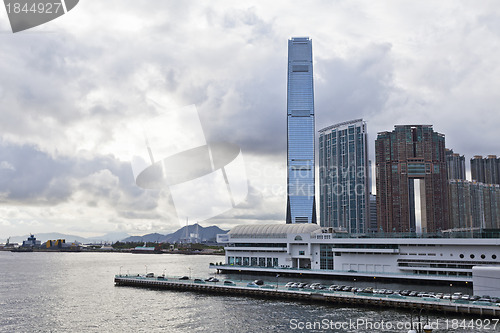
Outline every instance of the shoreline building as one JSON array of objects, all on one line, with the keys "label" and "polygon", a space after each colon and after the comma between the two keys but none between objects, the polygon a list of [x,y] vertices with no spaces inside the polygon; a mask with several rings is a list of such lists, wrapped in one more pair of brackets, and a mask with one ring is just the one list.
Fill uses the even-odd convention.
[{"label": "shoreline building", "polygon": [[432,125],[396,125],[392,132],[380,132],[375,143],[376,151],[377,221],[378,232],[407,232],[426,233],[449,229],[448,202],[448,183],[445,150],[445,139],[444,135],[433,131]]},{"label": "shoreline building", "polygon": [[344,233],[336,233],[314,224],[297,224],[291,225],[281,224],[261,225],[242,225],[232,228],[229,233],[217,236],[217,242],[225,245],[225,265],[211,265],[210,268],[216,269],[223,273],[234,273],[251,272],[259,274],[267,274],[294,275],[298,277],[321,276],[325,278],[334,278],[353,279],[357,278],[374,279],[389,279],[403,282],[414,281],[431,281],[443,283],[457,282],[468,284],[473,282],[473,267],[486,266],[500,268],[500,250],[498,233],[492,238],[483,238],[479,232],[474,239],[471,234],[459,233],[455,236],[451,233],[442,233],[436,238],[431,235],[415,238],[408,238],[400,234],[390,234],[394,237],[358,237]]},{"label": "shoreline building", "polygon": [[307,37],[295,37],[288,40],[288,65],[287,100],[287,200],[286,223],[316,223],[315,182],[315,129],[312,48],[312,40]]},{"label": "shoreline building", "polygon": [[327,127],[319,131],[319,165],[320,225],[346,231],[350,233],[366,233],[370,227],[370,211],[369,168],[367,146],[367,135],[366,122],[360,119],[344,122]]}]

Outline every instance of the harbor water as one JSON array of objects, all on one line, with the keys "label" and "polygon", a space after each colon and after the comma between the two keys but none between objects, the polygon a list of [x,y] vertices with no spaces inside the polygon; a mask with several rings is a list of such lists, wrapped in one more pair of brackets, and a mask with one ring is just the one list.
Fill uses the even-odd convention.
[{"label": "harbor water", "polygon": [[[0,332],[169,332],[361,332],[407,332],[412,321],[416,321],[417,313],[385,309],[344,307],[322,304],[312,304],[282,300],[273,300],[234,296],[227,296],[115,286],[113,280],[115,274],[143,274],[150,272],[172,276],[184,276],[204,278],[215,275],[215,271],[208,269],[209,262],[221,262],[225,257],[218,256],[165,254],[161,255],[117,253],[22,253],[0,252]],[[436,329],[432,332],[483,332],[500,331],[499,325],[487,318],[461,317],[430,314],[427,319]],[[472,290],[465,287],[390,284],[377,282],[378,288],[449,292],[459,291],[471,294]],[[291,281],[313,281],[328,284],[340,284],[362,286],[376,286],[370,281],[348,281],[262,276],[268,284],[284,283]],[[235,274],[218,276],[219,279],[248,280],[260,277]],[[422,320],[427,318],[427,314],[422,314]]]}]

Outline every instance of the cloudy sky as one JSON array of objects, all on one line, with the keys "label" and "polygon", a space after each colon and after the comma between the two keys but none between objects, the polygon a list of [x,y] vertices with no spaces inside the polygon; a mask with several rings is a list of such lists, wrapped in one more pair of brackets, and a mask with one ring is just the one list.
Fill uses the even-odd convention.
[{"label": "cloudy sky", "polygon": [[447,146],[469,159],[474,155],[499,154],[500,94],[500,8],[496,1],[311,1],[270,1],[82,0],[72,11],[50,23],[13,35],[4,7],[0,12],[0,239],[28,233],[59,232],[90,236],[119,231],[131,234],[166,233],[178,229],[181,224],[173,214],[164,192],[139,188],[134,181],[130,158],[145,143],[130,134],[141,119],[166,119],[165,140],[171,142],[188,138],[190,124],[179,124],[168,114],[187,105],[196,105],[206,140],[231,142],[240,146],[245,162],[249,184],[249,196],[234,209],[199,224],[228,228],[241,223],[283,223],[286,203],[286,97],[287,41],[291,36],[309,36],[313,41],[316,124],[317,130],[332,124],[363,117],[368,125],[371,160],[377,132],[391,130],[395,124],[433,124],[435,130],[445,134]]}]

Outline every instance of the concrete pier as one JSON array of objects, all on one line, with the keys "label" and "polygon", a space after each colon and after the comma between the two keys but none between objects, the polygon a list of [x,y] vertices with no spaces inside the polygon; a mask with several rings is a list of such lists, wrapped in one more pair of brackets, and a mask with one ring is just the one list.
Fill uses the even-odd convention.
[{"label": "concrete pier", "polygon": [[500,307],[495,305],[477,304],[447,300],[413,297],[408,297],[396,295],[384,295],[370,294],[320,290],[287,289],[282,286],[270,285],[249,287],[245,282],[234,282],[227,284],[221,281],[216,283],[199,280],[181,280],[177,278],[168,278],[116,275],[114,281],[116,286],[127,286],[198,292],[228,295],[248,296],[273,299],[288,299],[312,302],[320,302],[334,305],[376,307],[382,307],[400,309],[424,309],[430,312],[436,312],[454,314],[464,314],[471,316],[500,317]]}]

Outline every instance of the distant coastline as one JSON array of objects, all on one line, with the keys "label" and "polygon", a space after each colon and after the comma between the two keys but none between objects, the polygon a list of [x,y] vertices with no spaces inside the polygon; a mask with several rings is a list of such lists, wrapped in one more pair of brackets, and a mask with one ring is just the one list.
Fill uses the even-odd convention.
[{"label": "distant coastline", "polygon": [[[12,252],[13,248],[0,248],[0,251],[9,252],[25,253],[26,252],[40,252],[57,253],[61,252],[72,253],[78,253],[82,252],[87,253],[128,253],[133,254],[130,249],[119,249],[115,250],[103,249],[105,250],[97,249],[45,249],[35,248],[29,251],[13,251]],[[175,251],[162,251],[158,253],[150,253],[153,254],[172,254],[195,255],[218,255],[223,256],[226,254],[222,251],[213,251],[181,250]],[[142,254],[150,254],[148,253],[139,253]]]}]

